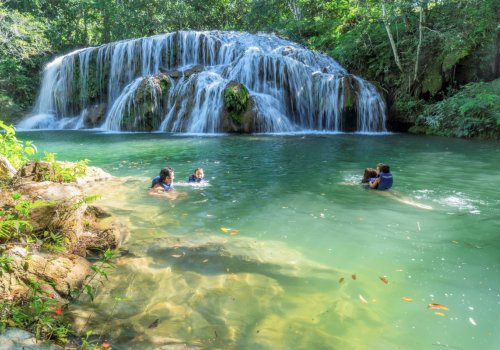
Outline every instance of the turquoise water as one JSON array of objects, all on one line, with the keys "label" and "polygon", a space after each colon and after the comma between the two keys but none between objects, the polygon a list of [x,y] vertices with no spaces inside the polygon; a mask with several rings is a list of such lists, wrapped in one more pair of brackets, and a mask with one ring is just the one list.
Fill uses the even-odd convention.
[{"label": "turquoise water", "polygon": [[[78,325],[86,323],[107,338],[116,349],[152,349],[168,344],[185,344],[192,348],[247,349],[428,349],[444,347],[455,349],[497,349],[500,342],[500,196],[498,188],[500,177],[500,144],[404,135],[369,136],[361,135],[233,136],[213,137],[179,136],[164,134],[104,134],[85,132],[18,133],[21,138],[33,140],[40,152],[55,152],[60,160],[91,159],[91,163],[122,179],[95,189],[103,195],[99,203],[130,227],[130,236],[123,248],[128,252],[117,260],[118,267],[93,304],[76,305],[73,311]],[[363,169],[382,161],[390,165],[396,182],[389,194],[367,190],[358,185]],[[146,194],[151,179],[166,164],[176,169],[177,191],[187,194],[174,200]],[[192,187],[181,184],[199,166],[203,167],[209,186]],[[426,308],[430,302],[445,305],[449,310]]]}]

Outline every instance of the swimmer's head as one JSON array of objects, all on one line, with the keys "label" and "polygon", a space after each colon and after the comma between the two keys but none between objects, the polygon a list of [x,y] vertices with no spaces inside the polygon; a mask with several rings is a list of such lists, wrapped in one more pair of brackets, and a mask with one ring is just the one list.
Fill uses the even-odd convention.
[{"label": "swimmer's head", "polygon": [[193,173],[195,177],[199,179],[203,179],[204,177],[204,173],[203,168],[196,168]]},{"label": "swimmer's head", "polygon": [[162,168],[160,172],[160,180],[163,182],[169,181],[173,181],[174,177],[174,170],[170,167],[164,167],[166,168]]}]

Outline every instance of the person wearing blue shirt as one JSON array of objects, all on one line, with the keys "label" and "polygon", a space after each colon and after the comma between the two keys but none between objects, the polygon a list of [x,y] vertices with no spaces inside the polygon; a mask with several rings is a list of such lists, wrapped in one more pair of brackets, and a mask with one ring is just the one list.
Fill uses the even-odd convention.
[{"label": "person wearing blue shirt", "polygon": [[390,167],[387,164],[379,163],[377,167],[377,177],[371,178],[368,184],[370,188],[380,190],[387,190],[391,188],[393,184],[393,176],[390,171]]},{"label": "person wearing blue shirt", "polygon": [[151,190],[159,190],[168,191],[174,187],[174,183],[173,181],[175,177],[174,175],[174,171],[173,169],[169,167],[161,168],[160,175],[153,178],[151,186]]},{"label": "person wearing blue shirt", "polygon": [[204,172],[202,168],[196,168],[193,173],[188,179],[188,183],[198,183],[204,181]]}]

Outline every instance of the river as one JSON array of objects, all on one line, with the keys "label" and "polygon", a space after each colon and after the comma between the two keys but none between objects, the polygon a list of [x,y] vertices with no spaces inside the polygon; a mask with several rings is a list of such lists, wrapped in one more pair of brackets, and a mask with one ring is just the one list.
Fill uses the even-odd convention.
[{"label": "river", "polygon": [[[123,180],[100,189],[102,198],[97,202],[130,227],[130,235],[111,275],[101,288],[94,303],[75,304],[71,308],[77,323],[104,335],[115,349],[151,349],[166,345],[208,349],[362,349],[496,349],[500,341],[500,196],[498,189],[500,177],[500,144],[496,143],[404,135],[315,134],[232,136],[183,136],[161,133],[104,133],[77,131],[18,132],[20,139],[34,141],[41,157],[44,151],[55,152],[59,161],[86,159]],[[389,163],[396,183],[389,192],[370,191],[358,185],[363,169],[379,162]],[[146,194],[151,180],[165,165],[175,168],[177,190],[187,195],[174,201]],[[187,186],[183,183],[196,167],[204,167],[207,186]],[[429,308],[428,304],[441,304],[440,308]]]}]

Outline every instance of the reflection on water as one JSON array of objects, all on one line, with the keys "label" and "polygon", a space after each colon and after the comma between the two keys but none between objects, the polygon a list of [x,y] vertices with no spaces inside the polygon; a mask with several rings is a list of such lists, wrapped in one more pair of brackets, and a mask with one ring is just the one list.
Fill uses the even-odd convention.
[{"label": "reflection on water", "polygon": [[[67,132],[21,134],[22,138],[34,140],[40,151],[56,152],[61,159],[73,160],[86,158],[121,178],[87,189],[103,194],[99,203],[130,226],[130,238],[117,261],[117,266],[94,303],[77,305],[72,310],[80,327],[87,323],[93,330],[106,334],[115,349],[189,348],[198,349],[426,349],[443,347],[457,349],[495,349],[499,344],[500,304],[500,198],[495,190],[500,169],[498,144],[406,136],[318,135],[227,137],[183,137],[160,134],[104,134]],[[210,186],[177,186],[186,196],[173,201],[146,195],[151,180],[165,164],[174,167],[177,181],[185,181],[196,167],[203,167]],[[362,170],[383,160],[391,165],[396,184],[389,194],[368,190],[358,185]],[[427,308],[430,303],[444,304],[448,310]]]}]

